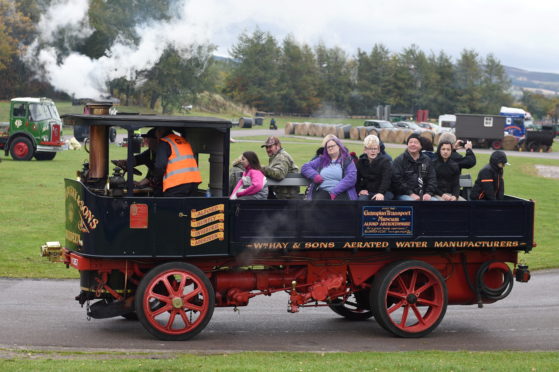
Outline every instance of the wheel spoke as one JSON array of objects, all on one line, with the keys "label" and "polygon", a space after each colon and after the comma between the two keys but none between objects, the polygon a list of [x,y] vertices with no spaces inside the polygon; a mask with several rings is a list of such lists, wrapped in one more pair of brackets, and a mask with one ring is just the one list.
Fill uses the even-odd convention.
[{"label": "wheel spoke", "polygon": [[402,307],[405,303],[405,301],[401,301],[395,304],[389,308],[387,310],[389,314],[390,314]]},{"label": "wheel spoke", "polygon": [[178,311],[183,321],[184,322],[186,327],[190,327],[192,323],[191,323],[186,314],[184,310],[182,309]]},{"label": "wheel spoke", "polygon": [[419,310],[415,304],[411,305],[413,311],[418,321],[423,325],[425,325],[426,324],[424,319]]},{"label": "wheel spoke", "polygon": [[182,277],[178,287],[177,292],[178,294],[182,294],[183,291],[186,283],[187,277],[187,275],[182,275]]},{"label": "wheel spoke", "polygon": [[419,297],[423,292],[437,284],[434,280],[430,279],[430,280],[415,291],[417,296]]},{"label": "wheel spoke", "polygon": [[166,329],[171,330],[174,322],[177,310],[175,309],[172,310],[170,314],[169,319],[165,327]]},{"label": "wheel spoke", "polygon": [[439,303],[434,301],[422,298],[418,298],[417,303],[418,304],[434,307],[439,307],[440,305]]},{"label": "wheel spoke", "polygon": [[190,310],[201,312],[203,310],[204,306],[202,305],[198,305],[190,303],[185,303],[184,306],[184,308],[186,308]]},{"label": "wheel spoke", "polygon": [[202,292],[201,288],[196,288],[196,289],[187,294],[181,297],[184,303],[189,303],[192,298],[193,298]]},{"label": "wheel spoke", "polygon": [[408,288],[405,283],[403,278],[402,275],[400,275],[397,277],[397,281],[401,288],[404,293],[407,294],[409,292]]},{"label": "wheel spoke", "polygon": [[417,270],[412,270],[412,274],[409,287],[409,291],[413,291],[415,287],[417,282],[417,278],[418,272]]},{"label": "wheel spoke", "polygon": [[409,312],[409,305],[405,305],[404,308],[401,320],[400,325],[402,328],[406,327],[406,323]]},{"label": "wheel spoke", "polygon": [[398,292],[391,291],[387,291],[387,296],[392,297],[398,298],[401,299],[405,299],[407,294]]},{"label": "wheel spoke", "polygon": [[152,298],[153,298],[160,301],[165,303],[168,304],[170,303],[170,298],[167,296],[162,295],[154,292],[151,292],[149,295],[150,300]]},{"label": "wheel spoke", "polygon": [[163,283],[165,286],[169,294],[169,296],[171,296],[175,294],[175,290],[173,288],[170,282],[168,277],[163,277],[165,278],[162,278]]},{"label": "wheel spoke", "polygon": [[172,309],[172,306],[168,304],[152,312],[152,317],[156,317],[159,315]]}]

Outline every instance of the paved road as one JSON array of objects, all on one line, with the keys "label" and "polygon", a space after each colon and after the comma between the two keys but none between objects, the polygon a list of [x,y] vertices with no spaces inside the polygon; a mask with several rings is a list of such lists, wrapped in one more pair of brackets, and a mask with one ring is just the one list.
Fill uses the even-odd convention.
[{"label": "paved road", "polygon": [[475,306],[450,306],[442,323],[430,336],[420,339],[402,339],[393,337],[380,328],[374,320],[351,322],[341,318],[327,308],[307,308],[296,314],[287,314],[287,296],[282,294],[252,299],[250,305],[235,313],[229,308],[217,308],[209,326],[193,340],[182,342],[164,342],[152,338],[138,322],[118,318],[86,321],[85,312],[73,298],[78,293],[79,283],[75,280],[28,280],[0,279],[0,348],[22,348],[56,350],[136,350],[199,352],[215,352],[248,350],[267,351],[384,351],[419,350],[559,350],[559,297],[557,293],[559,270],[535,272],[530,283],[516,283],[511,295],[506,299],[479,309]]}]

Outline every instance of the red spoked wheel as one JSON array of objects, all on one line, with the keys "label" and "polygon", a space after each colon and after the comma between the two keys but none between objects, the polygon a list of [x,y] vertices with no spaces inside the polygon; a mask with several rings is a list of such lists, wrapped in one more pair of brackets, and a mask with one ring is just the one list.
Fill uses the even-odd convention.
[{"label": "red spoked wheel", "polygon": [[202,271],[193,265],[180,262],[171,262],[156,267],[149,272],[142,280],[137,290],[135,301],[135,308],[141,323],[151,334],[160,339],[165,341],[186,340],[198,334],[209,322],[213,314],[215,303],[215,294],[211,283]]},{"label": "red spoked wheel", "polygon": [[25,137],[17,137],[11,145],[10,152],[13,160],[24,161],[30,160],[33,156],[34,150],[33,146],[30,140]]},{"label": "red spoked wheel", "polygon": [[383,328],[397,336],[409,338],[416,337],[422,337],[433,331],[440,323],[446,311],[448,298],[446,285],[443,277],[433,266],[421,261],[400,261],[389,265],[376,274],[373,283],[370,300],[373,313],[376,320]]}]

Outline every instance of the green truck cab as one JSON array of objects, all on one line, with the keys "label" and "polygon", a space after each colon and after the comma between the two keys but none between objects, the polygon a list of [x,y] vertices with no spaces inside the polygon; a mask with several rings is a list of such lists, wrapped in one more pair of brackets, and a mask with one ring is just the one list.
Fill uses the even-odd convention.
[{"label": "green truck cab", "polygon": [[33,157],[38,160],[51,160],[55,158],[56,153],[67,149],[68,147],[62,139],[62,122],[56,107],[53,101],[47,98],[35,98],[25,97],[11,99],[10,110],[10,119],[9,123],[0,123],[0,149],[4,150],[6,157],[9,153],[14,160],[29,160]]}]

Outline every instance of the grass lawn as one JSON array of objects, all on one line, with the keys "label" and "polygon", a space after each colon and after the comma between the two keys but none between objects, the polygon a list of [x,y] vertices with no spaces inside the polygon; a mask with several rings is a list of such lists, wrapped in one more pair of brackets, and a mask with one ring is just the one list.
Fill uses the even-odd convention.
[{"label": "grass lawn", "polygon": [[409,371],[422,372],[445,371],[482,371],[503,372],[526,371],[548,372],[556,371],[559,364],[559,353],[555,352],[451,352],[429,351],[383,353],[377,352],[337,353],[290,353],[280,352],[276,353],[252,352],[212,355],[171,354],[154,356],[149,354],[97,353],[41,353],[30,350],[17,353],[6,359],[0,359],[0,367],[4,372],[19,371],[100,371],[230,371],[244,372],[249,371],[323,371],[331,369],[342,371]]}]

